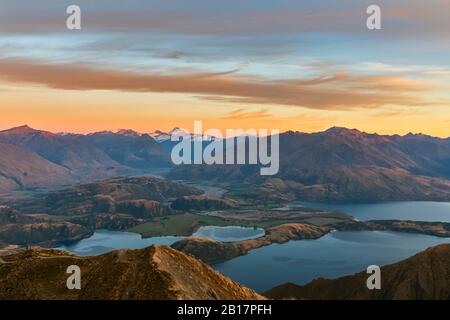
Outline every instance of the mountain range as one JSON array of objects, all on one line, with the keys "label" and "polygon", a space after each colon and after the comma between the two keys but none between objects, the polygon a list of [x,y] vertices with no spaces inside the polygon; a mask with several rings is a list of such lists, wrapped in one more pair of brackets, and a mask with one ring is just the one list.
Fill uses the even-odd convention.
[{"label": "mountain range", "polygon": [[128,130],[121,130],[115,133],[111,132],[100,132],[88,135],[74,134],[57,134],[45,131],[33,129],[25,125],[0,132],[1,153],[0,176],[0,191],[23,190],[34,188],[45,188],[98,180],[111,177],[131,174],[137,169],[150,169],[170,166],[168,153],[149,135],[141,135]]},{"label": "mountain range", "polygon": [[437,200],[448,201],[450,197],[450,140],[421,135],[390,136],[366,133],[344,128],[332,128],[326,131],[310,134],[290,131],[280,135],[280,172],[274,177],[261,176],[258,166],[241,165],[179,166],[170,173],[170,177],[198,180],[204,180],[234,183],[247,183],[254,186],[247,189],[249,199],[268,199],[280,193],[280,197],[312,201],[367,201],[390,200]]},{"label": "mountain range", "polygon": [[131,130],[107,131],[85,135],[77,134],[57,134],[22,126],[0,132],[1,153],[0,174],[0,191],[25,190],[32,188],[49,187],[92,181],[117,176],[134,174],[138,171],[172,167],[169,177],[186,180],[205,180],[231,184],[247,184],[253,187],[242,191],[240,197],[265,201],[264,199],[295,199],[315,201],[429,200],[446,201],[450,200],[450,138],[437,138],[420,134],[396,135],[382,135],[365,133],[358,130],[334,127],[325,131],[311,134],[291,131],[280,134],[280,171],[275,177],[260,176],[258,165],[184,165],[173,167],[170,161],[170,152],[174,143],[168,138],[173,132],[182,135],[190,134],[178,128],[168,132],[156,131],[150,134],[141,134]]}]

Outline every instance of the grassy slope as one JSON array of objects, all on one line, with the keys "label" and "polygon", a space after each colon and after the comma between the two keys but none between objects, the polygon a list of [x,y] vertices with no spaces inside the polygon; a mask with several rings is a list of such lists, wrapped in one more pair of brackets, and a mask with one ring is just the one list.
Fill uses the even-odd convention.
[{"label": "grassy slope", "polygon": [[200,226],[208,225],[225,226],[233,223],[221,218],[207,216],[187,213],[187,214],[172,215],[159,219],[155,219],[152,221],[139,225],[128,230],[129,231],[139,233],[144,237],[163,236],[187,236],[192,234]]}]

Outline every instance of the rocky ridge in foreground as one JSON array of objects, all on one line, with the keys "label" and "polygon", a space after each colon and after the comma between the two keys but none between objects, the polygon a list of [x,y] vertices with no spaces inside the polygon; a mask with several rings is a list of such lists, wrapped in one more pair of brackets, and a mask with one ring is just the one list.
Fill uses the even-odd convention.
[{"label": "rocky ridge in foreground", "polygon": [[[63,251],[44,249],[33,249],[6,256],[0,257],[0,299],[40,299],[47,300],[60,299],[64,300],[81,299],[119,300],[123,299],[154,300],[191,299],[207,300],[211,299],[226,300],[247,300],[264,299],[260,295],[220,274],[205,264],[190,256],[177,251],[169,247],[156,245],[144,249],[136,250],[120,250],[94,257],[80,257]],[[81,270],[81,290],[69,290],[66,285],[67,278],[71,276],[65,272],[70,265],[78,265]]]}]

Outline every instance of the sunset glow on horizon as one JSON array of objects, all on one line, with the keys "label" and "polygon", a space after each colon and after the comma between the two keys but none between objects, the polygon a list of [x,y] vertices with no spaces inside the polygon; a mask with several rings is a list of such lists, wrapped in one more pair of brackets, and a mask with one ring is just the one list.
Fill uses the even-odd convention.
[{"label": "sunset glow on horizon", "polygon": [[450,28],[449,1],[434,0],[425,4],[418,0],[379,1],[383,12],[383,30],[370,31],[365,28],[366,8],[370,1],[314,2],[286,0],[279,1],[253,0],[240,5],[223,2],[170,0],[166,2],[133,0],[126,3],[118,1],[77,1],[82,10],[82,31],[68,31],[65,24],[67,1],[37,0],[30,4],[0,0],[0,130],[27,124],[32,128],[56,132],[87,133],[106,130],[131,129],[144,133],[181,127],[192,131],[194,121],[202,120],[205,128],[261,128],[310,132],[322,131],[334,126],[353,128],[370,133],[393,134],[421,133],[446,138],[450,136]]}]

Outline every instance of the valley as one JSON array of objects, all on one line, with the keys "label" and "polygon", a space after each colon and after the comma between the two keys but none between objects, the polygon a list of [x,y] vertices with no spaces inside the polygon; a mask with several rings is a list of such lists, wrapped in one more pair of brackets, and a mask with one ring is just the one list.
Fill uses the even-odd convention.
[{"label": "valley", "polygon": [[[285,205],[285,201],[268,204],[252,204],[238,196],[238,188],[226,189],[220,194],[206,195],[199,184],[187,184],[155,177],[129,177],[110,179],[66,189],[36,195],[28,199],[16,202],[15,208],[3,205],[0,209],[0,243],[3,247],[18,245],[13,251],[32,245],[47,247],[75,248],[80,240],[95,237],[96,230],[103,229],[141,234],[144,239],[139,239],[111,246],[98,244],[99,248],[84,248],[86,252],[101,253],[130,246],[140,248],[141,242],[148,245],[158,243],[170,245],[180,251],[191,254],[202,261],[213,265],[243,256],[260,248],[297,240],[318,239],[334,231],[389,231],[422,234],[445,238],[450,237],[450,223],[403,220],[372,220],[360,221],[347,214],[325,209],[315,209],[297,205]],[[256,238],[225,242],[216,240],[192,237],[200,228],[208,226],[214,228],[235,226],[263,230],[263,234]]]}]

